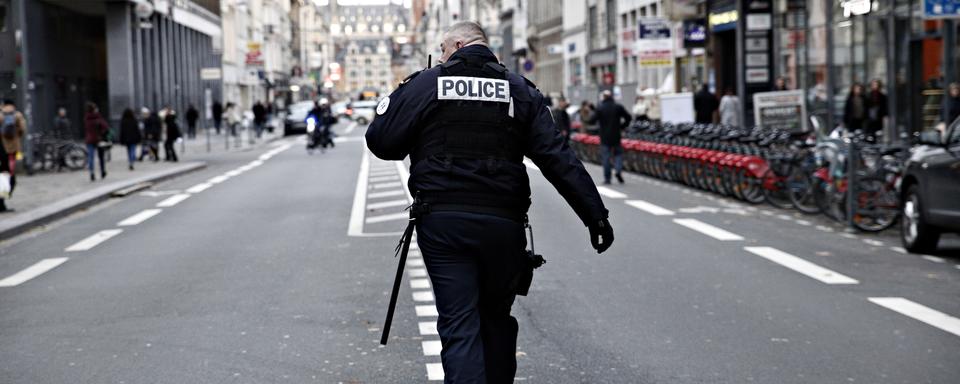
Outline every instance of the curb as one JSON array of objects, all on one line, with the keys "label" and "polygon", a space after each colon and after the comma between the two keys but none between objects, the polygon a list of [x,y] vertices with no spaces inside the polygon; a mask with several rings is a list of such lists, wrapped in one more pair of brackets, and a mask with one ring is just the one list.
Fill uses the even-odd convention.
[{"label": "curb", "polygon": [[206,162],[191,162],[182,164],[172,168],[124,181],[119,181],[96,188],[11,217],[0,222],[0,241],[8,239],[63,217],[80,210],[94,205],[110,198],[114,192],[129,188],[135,185],[150,182],[158,182],[180,176],[206,168]]}]

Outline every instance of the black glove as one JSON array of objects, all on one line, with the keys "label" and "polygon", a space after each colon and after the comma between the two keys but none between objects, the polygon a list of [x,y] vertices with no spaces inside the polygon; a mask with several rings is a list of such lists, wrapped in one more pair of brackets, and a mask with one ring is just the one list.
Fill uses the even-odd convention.
[{"label": "black glove", "polygon": [[597,250],[598,254],[607,250],[613,242],[614,238],[612,227],[607,219],[601,219],[601,220],[593,224],[588,227],[592,246]]}]

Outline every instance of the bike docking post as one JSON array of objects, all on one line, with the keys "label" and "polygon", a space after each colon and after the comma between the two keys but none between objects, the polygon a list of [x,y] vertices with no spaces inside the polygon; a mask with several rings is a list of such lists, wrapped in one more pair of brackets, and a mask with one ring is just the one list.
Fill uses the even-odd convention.
[{"label": "bike docking post", "polygon": [[847,224],[851,231],[855,229],[854,223],[856,211],[856,206],[857,200],[855,191],[857,183],[857,170],[859,162],[859,154],[857,144],[855,138],[850,138],[848,144],[849,146],[847,158],[846,202]]}]

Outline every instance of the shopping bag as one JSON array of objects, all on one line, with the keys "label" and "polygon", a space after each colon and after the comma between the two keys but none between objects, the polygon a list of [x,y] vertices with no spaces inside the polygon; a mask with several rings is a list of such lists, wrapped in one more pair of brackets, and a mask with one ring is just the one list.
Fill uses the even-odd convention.
[{"label": "shopping bag", "polygon": [[10,197],[11,189],[10,178],[10,174],[3,171],[0,175],[0,199],[7,199]]}]

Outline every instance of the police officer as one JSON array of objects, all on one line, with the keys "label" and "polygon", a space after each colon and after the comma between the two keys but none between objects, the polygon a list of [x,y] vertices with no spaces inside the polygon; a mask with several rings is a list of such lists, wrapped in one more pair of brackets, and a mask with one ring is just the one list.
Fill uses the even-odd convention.
[{"label": "police officer", "polygon": [[441,353],[446,383],[513,383],[516,367],[515,353],[518,324],[510,314],[516,291],[512,283],[524,267],[526,240],[524,225],[531,193],[523,157],[530,157],[588,228],[592,245],[599,253],[605,251],[614,239],[607,212],[592,180],[557,129],[541,93],[524,77],[508,72],[489,49],[485,33],[476,22],[458,22],[445,33],[441,48],[443,53],[438,66],[410,75],[392,94],[379,102],[375,117],[366,134],[367,146],[379,158],[391,161],[411,157],[410,189],[425,213],[416,221],[417,240],[434,288],[438,317],[437,327],[443,347]]}]

